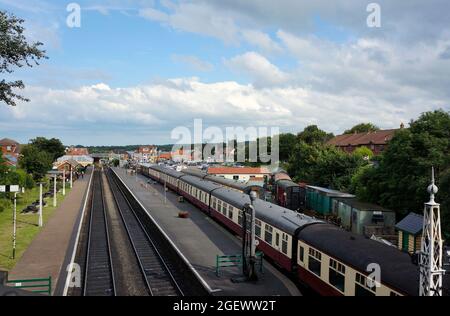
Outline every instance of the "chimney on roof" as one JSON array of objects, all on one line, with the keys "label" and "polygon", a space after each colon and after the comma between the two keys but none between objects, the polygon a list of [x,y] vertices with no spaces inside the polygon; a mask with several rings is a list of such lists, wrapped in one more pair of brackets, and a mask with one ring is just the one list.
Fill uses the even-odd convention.
[{"label": "chimney on roof", "polygon": [[400,129],[404,129],[405,126],[403,122],[402,122],[400,126]]}]

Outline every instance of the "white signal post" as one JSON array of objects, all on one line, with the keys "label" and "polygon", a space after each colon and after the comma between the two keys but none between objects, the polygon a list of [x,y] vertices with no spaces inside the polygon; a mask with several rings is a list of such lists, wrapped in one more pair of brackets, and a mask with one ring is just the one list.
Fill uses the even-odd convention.
[{"label": "white signal post", "polygon": [[65,188],[66,190],[66,171],[64,166],[63,175],[63,188],[62,195],[65,196],[66,192]]},{"label": "white signal post", "polygon": [[73,186],[73,169],[71,164],[70,169],[70,187],[72,190]]},{"label": "white signal post", "polygon": [[53,206],[56,207],[57,205],[57,194],[56,196],[57,192],[57,176],[55,173],[54,178],[54,191],[53,202]]},{"label": "white signal post", "polygon": [[17,201],[16,203],[17,197],[17,192],[15,192],[14,195],[14,201],[13,220],[13,248],[12,259],[15,259],[16,247],[16,242],[17,224]]},{"label": "white signal post", "polygon": [[39,220],[38,224],[40,228],[41,227],[43,226],[43,184],[42,182],[38,185],[40,185],[40,189],[39,210]]},{"label": "white signal post", "polygon": [[434,167],[432,170],[432,183],[428,188],[428,192],[430,195],[430,201],[425,204],[423,228],[423,233],[421,242],[420,265],[420,296],[442,296],[442,277],[444,273],[442,260],[443,250],[443,242],[441,234],[440,209],[440,204],[435,202],[435,196],[438,192],[438,188],[435,184],[434,171]]}]

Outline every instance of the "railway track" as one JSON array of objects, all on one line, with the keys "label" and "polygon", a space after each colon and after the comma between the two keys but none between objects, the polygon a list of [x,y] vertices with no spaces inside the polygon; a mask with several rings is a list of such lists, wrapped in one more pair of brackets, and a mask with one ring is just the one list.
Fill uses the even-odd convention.
[{"label": "railway track", "polygon": [[160,252],[156,243],[147,232],[144,225],[135,213],[132,205],[112,174],[107,171],[107,177],[117,208],[122,219],[135,254],[138,260],[140,268],[150,295],[155,296],[183,296],[184,292],[173,274],[171,270],[171,265],[167,263],[163,256]]},{"label": "railway track", "polygon": [[88,234],[88,239],[86,259],[85,270],[84,289],[83,296],[115,296],[116,290],[111,252],[107,218],[105,209],[105,205],[103,193],[103,188],[101,178],[101,174],[99,170],[94,170],[93,186]]}]

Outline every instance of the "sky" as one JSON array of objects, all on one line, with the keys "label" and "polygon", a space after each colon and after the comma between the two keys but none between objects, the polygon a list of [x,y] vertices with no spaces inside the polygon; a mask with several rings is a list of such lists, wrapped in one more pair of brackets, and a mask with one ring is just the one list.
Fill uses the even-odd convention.
[{"label": "sky", "polygon": [[86,0],[74,2],[80,6],[81,27],[71,27],[67,24],[69,0],[0,0],[0,8],[24,19],[28,41],[42,41],[49,58],[36,67],[19,69],[3,78],[7,80],[23,80],[27,88],[20,92],[32,101],[11,107],[0,102],[0,137],[10,137],[24,144],[36,136],[57,137],[66,145],[174,144],[170,133],[179,126],[193,127],[195,119],[203,119],[203,127],[277,127],[283,132],[298,132],[308,125],[315,124],[326,131],[338,134],[359,123],[371,122],[382,128],[396,128],[427,111],[438,109],[450,110],[450,2],[446,0],[379,0],[380,27],[369,27],[367,23],[369,1],[358,0],[316,1],[290,0],[123,0]]}]

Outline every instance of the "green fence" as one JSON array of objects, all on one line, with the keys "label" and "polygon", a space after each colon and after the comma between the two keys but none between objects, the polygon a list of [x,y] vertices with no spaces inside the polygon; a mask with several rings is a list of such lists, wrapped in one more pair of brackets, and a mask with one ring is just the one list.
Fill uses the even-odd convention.
[{"label": "green fence", "polygon": [[48,278],[36,279],[11,280],[8,280],[6,283],[7,286],[14,288],[28,290],[34,293],[45,293],[49,295],[51,295],[52,284],[51,277]]},{"label": "green fence", "polygon": [[[227,255],[221,256],[217,255],[216,258],[216,275],[220,277],[220,269],[223,268],[238,267],[242,267],[243,263],[243,256],[241,255]],[[263,273],[263,260],[264,254],[261,252],[257,252],[256,255],[256,267],[259,267],[261,273]]]}]

